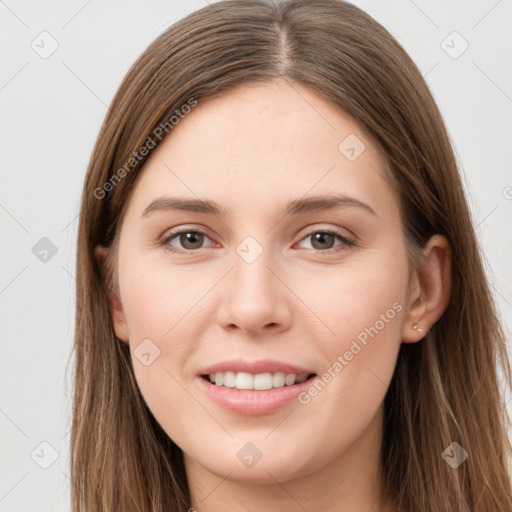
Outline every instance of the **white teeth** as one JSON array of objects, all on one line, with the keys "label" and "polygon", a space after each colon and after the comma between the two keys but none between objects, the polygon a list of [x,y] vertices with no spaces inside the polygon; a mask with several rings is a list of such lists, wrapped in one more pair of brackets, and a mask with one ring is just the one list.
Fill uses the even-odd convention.
[{"label": "white teeth", "polygon": [[285,380],[285,384],[289,386],[294,384],[296,379],[296,375],[294,374],[287,374]]},{"label": "white teeth", "polygon": [[285,384],[285,380],[286,374],[283,372],[277,372],[273,375],[272,382],[272,386],[275,387],[283,387]]},{"label": "white teeth", "polygon": [[224,373],[224,383],[223,385],[227,387],[235,387],[236,381],[236,376],[234,372],[230,371]]},{"label": "white teeth", "polygon": [[309,374],[294,375],[296,374],[285,374],[284,372],[253,374],[246,372],[236,372],[228,371],[226,372],[218,372],[209,375],[209,380],[217,386],[222,386],[240,389],[241,390],[267,390],[303,383],[307,378]]},{"label": "white teeth", "polygon": [[244,372],[238,372],[236,375],[235,387],[238,389],[254,389],[253,386],[253,378],[252,374]]},{"label": "white teeth", "polygon": [[265,373],[263,374],[258,374],[253,377],[253,390],[265,390],[272,389],[273,384],[272,379],[272,373]]}]

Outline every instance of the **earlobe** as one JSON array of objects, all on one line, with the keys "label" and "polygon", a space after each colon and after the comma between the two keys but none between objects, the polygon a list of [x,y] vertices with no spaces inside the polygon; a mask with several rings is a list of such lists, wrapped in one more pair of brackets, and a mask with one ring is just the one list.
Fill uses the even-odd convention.
[{"label": "earlobe", "polygon": [[111,286],[107,268],[106,267],[106,260],[109,249],[99,245],[94,248],[94,256],[98,264],[102,271],[103,278],[108,291],[110,312],[113,323],[116,336],[127,344],[129,340],[128,330],[121,300]]},{"label": "earlobe", "polygon": [[441,235],[433,235],[426,245],[421,259],[410,284],[410,300],[402,332],[402,342],[409,343],[420,341],[432,326],[441,316],[448,305],[450,299],[452,282],[451,267],[451,249],[445,237]]}]

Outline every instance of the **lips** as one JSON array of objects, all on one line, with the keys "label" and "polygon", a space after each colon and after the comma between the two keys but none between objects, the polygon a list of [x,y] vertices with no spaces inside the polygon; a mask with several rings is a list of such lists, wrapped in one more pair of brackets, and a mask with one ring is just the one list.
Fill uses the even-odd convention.
[{"label": "lips", "polygon": [[[270,414],[294,402],[298,394],[308,387],[317,374],[310,367],[291,364],[283,361],[265,359],[254,361],[249,361],[242,359],[233,359],[206,366],[197,373],[197,384],[210,398],[215,403],[232,412],[251,416],[256,415]],[[272,374],[272,386],[269,386],[269,374]],[[254,378],[254,387],[247,384]],[[284,384],[280,380],[284,377],[288,382]],[[243,377],[241,382],[237,382],[241,375]],[[215,379],[215,384],[211,379],[213,375]],[[243,389],[237,388],[239,383]]]},{"label": "lips", "polygon": [[316,374],[314,374],[303,382],[276,388],[265,390],[240,389],[213,384],[205,378],[201,377],[196,378],[196,384],[212,401],[226,410],[234,413],[251,416],[270,414],[296,403],[297,397],[307,389],[313,382]]},{"label": "lips", "polygon": [[225,361],[202,368],[198,373],[198,376],[207,376],[214,373],[231,371],[236,373],[239,372],[245,372],[255,374],[283,372],[286,374],[293,374],[298,375],[315,373],[314,369],[294,365],[281,361],[266,359],[255,361],[250,361],[237,359],[233,360]]}]

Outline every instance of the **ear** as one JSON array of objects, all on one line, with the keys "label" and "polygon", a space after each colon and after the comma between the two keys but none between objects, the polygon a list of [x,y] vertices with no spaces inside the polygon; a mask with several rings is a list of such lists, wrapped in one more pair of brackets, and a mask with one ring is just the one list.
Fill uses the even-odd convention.
[{"label": "ear", "polygon": [[416,342],[422,339],[435,322],[440,318],[448,305],[451,293],[452,278],[451,271],[451,250],[448,242],[444,236],[436,234],[430,238],[424,249],[417,267],[414,271],[409,286],[410,293],[408,307],[402,332],[402,341],[406,343]]},{"label": "ear", "polygon": [[108,254],[109,249],[99,245],[94,248],[94,256],[99,265],[102,270],[102,274],[104,278],[108,291],[110,307],[110,311],[112,318],[116,335],[120,339],[127,344],[129,340],[128,330],[125,317],[120,298],[110,286],[110,282],[107,278],[106,258]]}]

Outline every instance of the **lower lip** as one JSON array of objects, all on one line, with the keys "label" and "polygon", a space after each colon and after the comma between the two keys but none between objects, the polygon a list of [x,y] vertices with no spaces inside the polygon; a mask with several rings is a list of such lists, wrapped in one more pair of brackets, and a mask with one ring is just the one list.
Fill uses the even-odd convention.
[{"label": "lower lip", "polygon": [[214,401],[231,411],[246,415],[259,415],[272,413],[280,409],[295,399],[298,395],[309,387],[316,376],[313,376],[302,383],[269,390],[257,391],[259,390],[242,390],[221,386],[217,386],[202,377],[198,377],[200,384]]}]

